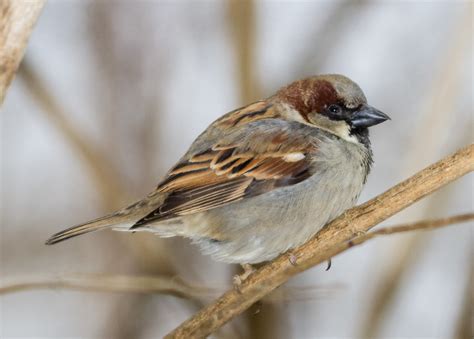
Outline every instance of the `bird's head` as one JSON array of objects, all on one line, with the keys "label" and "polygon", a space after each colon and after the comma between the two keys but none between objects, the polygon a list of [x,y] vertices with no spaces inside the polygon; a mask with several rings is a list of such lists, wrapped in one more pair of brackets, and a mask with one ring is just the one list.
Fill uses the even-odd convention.
[{"label": "bird's head", "polygon": [[286,115],[287,119],[303,122],[329,131],[349,141],[355,140],[353,136],[359,134],[366,134],[367,128],[379,124],[391,118],[389,116],[367,104],[367,100],[361,88],[353,81],[343,75],[331,74],[315,76],[305,79],[296,81],[279,90],[275,96],[275,100],[287,106]]}]

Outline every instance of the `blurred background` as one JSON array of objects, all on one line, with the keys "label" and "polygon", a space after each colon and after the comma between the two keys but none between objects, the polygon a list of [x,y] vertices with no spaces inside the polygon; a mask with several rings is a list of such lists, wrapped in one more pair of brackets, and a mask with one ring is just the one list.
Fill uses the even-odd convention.
[{"label": "blurred background", "polygon": [[[43,244],[50,235],[66,227],[104,214],[146,195],[204,128],[220,115],[242,105],[267,96],[292,80],[322,73],[342,73],[359,83],[371,104],[389,114],[393,120],[371,130],[375,164],[359,202],[371,198],[433,162],[473,141],[473,2],[466,1],[90,1],[49,0],[31,37],[24,61],[6,97],[1,116],[1,282],[80,273],[177,276],[192,285],[209,287],[216,292],[197,301],[168,295],[74,291],[58,289],[35,290],[0,296],[0,333],[2,338],[26,337],[71,338],[156,338],[164,335],[229,287],[238,267],[217,263],[202,255],[186,240],[107,231],[91,234],[50,247]],[[372,241],[334,258],[329,272],[321,265],[301,274],[215,334],[216,338],[388,338],[472,338],[473,226],[464,224],[429,232],[391,236]],[[471,212],[473,208],[473,176],[466,176],[383,223],[388,225]]]}]

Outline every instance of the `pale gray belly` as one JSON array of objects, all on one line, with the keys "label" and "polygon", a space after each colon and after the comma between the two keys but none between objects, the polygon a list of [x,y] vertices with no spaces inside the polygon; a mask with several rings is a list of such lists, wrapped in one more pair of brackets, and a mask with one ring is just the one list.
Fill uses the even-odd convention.
[{"label": "pale gray belly", "polygon": [[220,261],[239,263],[256,263],[269,260],[286,251],[303,243],[320,230],[323,226],[346,210],[354,205],[362,189],[365,178],[365,168],[358,159],[343,158],[338,161],[321,162],[316,174],[299,184],[279,189],[248,199],[202,213],[183,217],[182,235],[190,237],[200,246],[203,252]]}]

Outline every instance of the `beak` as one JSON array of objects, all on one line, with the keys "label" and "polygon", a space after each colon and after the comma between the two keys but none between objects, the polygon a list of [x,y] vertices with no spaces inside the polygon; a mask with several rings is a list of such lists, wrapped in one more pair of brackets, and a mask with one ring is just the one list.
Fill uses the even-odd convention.
[{"label": "beak", "polygon": [[387,120],[391,120],[389,116],[382,112],[364,103],[359,110],[354,112],[351,117],[351,122],[352,126],[357,128],[360,127],[364,128],[376,125],[381,123]]}]

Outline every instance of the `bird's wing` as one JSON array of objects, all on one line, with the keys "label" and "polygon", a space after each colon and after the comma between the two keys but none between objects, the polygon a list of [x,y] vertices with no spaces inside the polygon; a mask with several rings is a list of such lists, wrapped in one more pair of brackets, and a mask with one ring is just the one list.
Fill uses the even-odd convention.
[{"label": "bird's wing", "polygon": [[[191,149],[181,161],[169,171],[165,179],[158,185],[157,190],[168,195],[161,206],[137,222],[132,229],[148,223],[200,212],[222,206],[236,201],[268,192],[277,188],[297,184],[312,175],[311,158],[317,151],[317,141],[314,128],[301,124],[267,116],[264,120],[258,118],[268,113],[264,109],[250,110],[246,106],[247,114],[233,114],[229,116],[233,121],[225,117],[210,126],[214,142],[199,150],[192,146]],[[231,124],[224,129],[219,129],[219,124]],[[194,144],[199,144],[199,137]],[[207,135],[205,139],[211,139]]]}]

